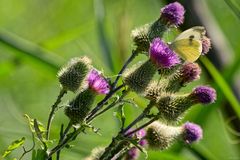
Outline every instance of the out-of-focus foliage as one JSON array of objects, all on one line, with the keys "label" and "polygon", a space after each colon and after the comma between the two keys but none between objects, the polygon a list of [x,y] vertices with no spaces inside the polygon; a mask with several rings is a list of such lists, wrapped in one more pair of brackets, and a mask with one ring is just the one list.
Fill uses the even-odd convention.
[{"label": "out-of-focus foliage", "polygon": [[[46,0],[0,0],[0,7],[0,123],[0,153],[4,152],[9,144],[15,139],[26,137],[26,147],[31,148],[32,144],[31,132],[24,116],[26,112],[30,117],[38,119],[45,124],[51,105],[54,101],[59,91],[59,85],[56,78],[56,73],[59,66],[74,56],[88,55],[93,60],[95,67],[104,66],[105,74],[111,76],[116,74],[125,60],[130,54],[132,48],[130,36],[131,29],[154,20],[159,17],[160,9],[166,1],[154,0],[121,0],[115,1],[105,0],[54,0],[50,1]],[[165,152],[153,151],[149,152],[149,159],[153,160],[164,159],[214,159],[237,159],[240,155],[240,137],[236,125],[231,121],[239,115],[233,112],[227,113],[234,105],[236,110],[240,109],[238,96],[234,97],[234,103],[230,96],[239,95],[240,69],[239,61],[240,57],[240,31],[240,19],[224,0],[211,1],[203,0],[216,22],[216,26],[224,37],[224,41],[232,52],[225,54],[223,58],[228,60],[219,71],[221,77],[230,88],[226,88],[217,83],[219,79],[211,79],[207,73],[209,65],[204,62],[205,67],[201,79],[201,84],[210,84],[216,87],[218,92],[218,99],[216,103],[205,107],[194,107],[185,118],[198,123],[204,128],[204,139],[197,144],[189,147],[180,143]],[[111,110],[107,114],[96,119],[94,124],[101,127],[101,136],[92,133],[80,136],[72,149],[62,152],[62,159],[84,159],[96,145],[106,146],[110,141],[110,137],[116,134],[119,123]],[[53,124],[52,135],[57,138],[61,123],[68,120],[60,110],[57,114]],[[126,106],[127,123],[135,117],[141,108]],[[18,149],[9,155],[10,159],[21,156],[22,150]],[[210,37],[212,36],[214,47],[220,48],[218,42],[214,41],[219,35],[211,32]],[[132,94],[140,107],[144,107],[146,102]],[[234,6],[239,9],[239,1],[232,1]],[[63,103],[67,103],[65,99],[72,98],[72,93],[63,99]],[[208,54],[217,54],[218,57],[223,55],[216,52]],[[199,8],[203,13],[207,8]],[[136,59],[141,60],[145,56],[141,56]],[[225,89],[226,89],[230,98],[226,96]],[[30,159],[30,153],[25,159]],[[194,86],[200,82],[194,82]],[[190,87],[184,90],[192,90]]]}]

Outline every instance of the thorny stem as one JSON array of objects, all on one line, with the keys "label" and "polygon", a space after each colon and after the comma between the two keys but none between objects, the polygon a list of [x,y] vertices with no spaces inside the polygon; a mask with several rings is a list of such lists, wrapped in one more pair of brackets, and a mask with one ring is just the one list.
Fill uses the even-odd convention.
[{"label": "thorny stem", "polygon": [[[111,152],[111,150],[112,150],[117,146],[114,144],[117,144],[119,137],[123,136],[126,137],[127,137],[132,134],[141,129],[137,128],[139,130],[135,130],[130,132],[126,134],[127,131],[133,126],[144,118],[147,117],[147,116],[154,104],[152,101],[151,101],[141,114],[131,123],[124,129],[121,131],[119,131],[118,135],[112,139],[112,141],[108,147],[107,146],[104,152],[100,158],[100,160],[108,160],[109,157],[108,157]],[[155,117],[154,118],[145,124],[143,125],[145,126],[140,126],[143,128],[149,124],[150,124],[149,122],[153,120],[154,121],[156,120]]]},{"label": "thorny stem", "polygon": [[129,136],[138,131],[144,128],[152,123],[158,119],[159,118],[155,117],[153,118],[149,121],[139,127],[132,131],[126,134],[125,136]]},{"label": "thorny stem", "polygon": [[61,90],[57,98],[56,102],[52,105],[50,114],[49,115],[47,124],[46,135],[46,140],[50,139],[49,138],[51,125],[53,119],[54,113],[55,115],[55,110],[56,110],[58,105],[61,101],[62,97],[68,92],[64,89],[61,89]]},{"label": "thorny stem", "polygon": [[[63,135],[64,130],[64,126],[62,123],[61,127],[60,132],[59,144],[61,142]],[[56,160],[60,160],[60,156],[61,150],[59,150],[56,154]]]},{"label": "thorny stem", "polygon": [[91,111],[86,119],[86,121],[88,121],[93,118],[91,117],[94,116],[104,105],[112,96],[113,94],[125,86],[125,84],[123,84],[114,89],[109,92],[102,101],[99,102],[95,108]]},{"label": "thorny stem", "polygon": [[140,115],[131,123],[124,129],[120,132],[124,134],[137,123],[146,117],[150,111],[153,105],[153,102],[150,102],[148,105]]},{"label": "thorny stem", "polygon": [[116,137],[112,138],[112,140],[110,144],[109,143],[108,147],[106,147],[104,152],[99,159],[100,160],[108,160],[109,159],[108,155],[110,151],[111,153],[111,150],[115,148],[117,145],[119,136],[122,134],[118,133],[118,135]]},{"label": "thorny stem", "polygon": [[120,98],[115,101],[111,103],[111,104],[101,111],[97,113],[89,119],[88,119],[87,123],[88,123],[92,120],[99,116],[113,107],[117,104],[121,102],[125,96],[129,93],[129,90],[128,90],[124,91],[124,93],[120,96],[122,97],[118,97]]},{"label": "thorny stem", "polygon": [[75,137],[81,132],[84,130],[85,126],[86,125],[81,125],[80,128],[79,128],[73,132],[69,134],[66,138],[67,139],[65,139],[59,144],[51,150],[48,154],[48,159],[50,159],[53,154],[57,152],[63,148]]},{"label": "thorny stem", "polygon": [[120,71],[119,72],[112,86],[113,89],[116,87],[117,83],[121,76],[124,71],[127,67],[137,55],[137,51],[135,50],[133,50],[131,55],[127,60]]}]

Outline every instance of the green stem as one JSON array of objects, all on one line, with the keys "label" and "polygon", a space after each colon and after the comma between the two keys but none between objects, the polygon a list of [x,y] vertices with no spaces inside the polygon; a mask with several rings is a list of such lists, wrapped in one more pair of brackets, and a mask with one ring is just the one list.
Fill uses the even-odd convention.
[{"label": "green stem", "polygon": [[58,105],[61,101],[62,97],[68,92],[64,89],[61,89],[61,90],[57,98],[56,102],[52,105],[50,114],[49,115],[47,124],[46,135],[46,140],[47,140],[49,139],[51,124],[56,110]]},{"label": "green stem", "polygon": [[127,133],[127,131],[140,121],[146,117],[149,113],[151,109],[153,106],[153,102],[150,102],[148,105],[140,115],[131,123],[124,129],[120,132],[124,134]]},{"label": "green stem", "polygon": [[48,154],[48,160],[52,157],[53,154],[57,152],[63,148],[70,142],[72,142],[70,141],[85,129],[85,125],[81,125],[80,128],[79,128],[67,136],[66,139],[65,139],[59,144],[51,150],[50,151]]},{"label": "green stem", "polygon": [[126,90],[121,96],[120,98],[113,102],[111,104],[101,111],[97,113],[93,116],[87,120],[87,124],[88,123],[94,119],[107,111],[115,106],[122,101],[125,96],[129,93],[129,90]]}]

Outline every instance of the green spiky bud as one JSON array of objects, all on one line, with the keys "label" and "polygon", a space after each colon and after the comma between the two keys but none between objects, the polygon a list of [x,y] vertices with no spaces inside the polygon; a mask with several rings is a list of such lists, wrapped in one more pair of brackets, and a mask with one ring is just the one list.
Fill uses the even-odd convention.
[{"label": "green spiky bud", "polygon": [[96,93],[90,89],[86,89],[78,94],[75,99],[71,101],[67,107],[65,109],[65,115],[67,115],[72,122],[76,124],[76,123],[80,123],[85,119],[91,108],[93,103],[94,103],[94,98],[95,100]]},{"label": "green spiky bud", "polygon": [[150,46],[150,43],[148,37],[148,31],[150,27],[150,24],[146,24],[144,25],[133,30],[132,29],[131,36],[132,38],[134,43],[137,47],[137,51],[142,52],[148,55],[148,51]]},{"label": "green spiky bud", "polygon": [[67,65],[66,65],[59,71],[57,76],[61,85],[63,89],[73,91],[71,92],[76,92],[80,88],[83,81],[91,68],[91,61],[88,57],[84,56],[84,57],[77,58],[79,57],[73,58],[72,58]]},{"label": "green spiky bud", "polygon": [[169,81],[165,88],[166,88],[166,92],[170,92],[174,93],[178,91],[187,84],[191,82],[199,79],[200,77],[201,69],[197,63],[186,63],[182,65],[174,74],[169,77]]},{"label": "green spiky bud", "polygon": [[91,152],[91,155],[88,157],[83,160],[99,160],[99,159],[103,153],[104,153],[105,149],[104,147],[96,147],[98,148],[94,148]]},{"label": "green spiky bud", "polygon": [[168,123],[174,123],[178,122],[185,111],[195,104],[189,97],[189,94],[183,95],[170,95],[166,94],[166,95],[161,96],[157,101],[156,105],[159,111],[159,115],[160,119],[167,122]]},{"label": "green spiky bud", "polygon": [[144,93],[144,97],[150,100],[155,101],[156,101],[158,97],[159,97],[164,93],[164,89],[163,87],[164,85],[162,84],[166,83],[164,81],[166,80],[161,80],[161,83],[160,83],[156,81],[151,81],[147,87]]},{"label": "green spiky bud", "polygon": [[148,32],[148,38],[150,41],[151,42],[154,38],[158,37],[162,37],[164,33],[168,28],[168,26],[162,23],[160,19],[157,20],[153,23],[152,23]]},{"label": "green spiky bud", "polygon": [[148,142],[148,145],[150,149],[159,150],[164,150],[170,147],[181,134],[183,132],[181,127],[171,126],[169,126],[159,122],[160,121],[156,121],[152,123],[152,124],[148,126],[146,135],[145,137]]},{"label": "green spiky bud", "polygon": [[158,74],[163,77],[165,77],[169,76],[175,72],[176,72],[176,70],[182,65],[178,64],[174,66],[173,66],[170,68],[159,68],[158,70]]},{"label": "green spiky bud", "polygon": [[157,70],[154,64],[149,60],[146,61],[146,62],[140,65],[136,65],[129,69],[124,72],[123,77],[124,83],[129,86],[129,88],[133,90],[134,92],[139,93],[143,93],[153,77]]}]

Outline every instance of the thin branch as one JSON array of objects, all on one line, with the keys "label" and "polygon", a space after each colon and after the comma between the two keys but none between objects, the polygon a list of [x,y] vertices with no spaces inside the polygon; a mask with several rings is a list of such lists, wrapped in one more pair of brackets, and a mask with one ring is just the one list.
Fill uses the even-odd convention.
[{"label": "thin branch", "polygon": [[153,105],[153,102],[150,102],[148,105],[140,115],[131,123],[124,129],[120,132],[124,134],[127,133],[127,131],[140,121],[146,117],[150,111]]},{"label": "thin branch", "polygon": [[94,119],[102,114],[115,106],[119,103],[122,102],[123,98],[129,93],[129,90],[125,91],[121,96],[121,98],[120,96],[118,100],[117,98],[117,100],[113,102],[108,106],[104,109],[93,116],[89,119],[87,120],[87,124],[88,123]]},{"label": "thin branch", "polygon": [[61,90],[57,98],[56,102],[52,105],[50,114],[49,115],[47,124],[46,135],[46,140],[50,139],[49,138],[51,125],[53,119],[54,113],[55,115],[55,110],[56,110],[58,105],[61,101],[62,97],[68,92],[64,89],[61,89]]},{"label": "thin branch", "polygon": [[23,147],[24,152],[23,153],[19,159],[20,160],[26,155],[24,154],[26,154],[32,151],[35,147],[35,141],[34,134],[32,131],[32,136],[33,146],[28,150],[25,149],[25,147]]},{"label": "thin branch", "polygon": [[94,116],[98,111],[99,110],[106,104],[106,103],[113,95],[115,93],[119,90],[125,86],[125,84],[123,84],[119,86],[108,93],[103,100],[99,102],[95,108],[94,107],[92,111],[91,111],[86,119],[86,121],[90,121],[88,120],[91,119],[93,115]]},{"label": "thin branch", "polygon": [[119,72],[112,86],[114,89],[116,87],[117,83],[120,78],[122,74],[125,70],[127,67],[132,61],[136,56],[137,55],[137,51],[135,50],[133,50],[131,55],[127,60],[120,71]]}]

